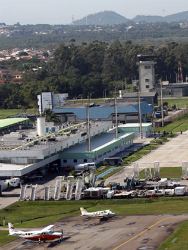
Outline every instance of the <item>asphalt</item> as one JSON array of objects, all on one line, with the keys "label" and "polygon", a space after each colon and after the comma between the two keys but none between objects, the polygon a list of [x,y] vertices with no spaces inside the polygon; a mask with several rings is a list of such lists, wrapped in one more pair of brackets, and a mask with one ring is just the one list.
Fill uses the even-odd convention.
[{"label": "asphalt", "polygon": [[155,215],[150,215],[146,216],[131,216],[123,217],[117,216],[105,222],[100,222],[96,219],[88,220],[84,220],[83,218],[79,217],[70,218],[56,224],[55,230],[64,230],[65,239],[61,242],[43,243],[35,243],[19,239],[7,245],[0,249],[7,250],[20,250],[31,249],[40,250],[44,249],[67,250],[141,250],[145,249],[155,250],[172,232],[177,226],[181,222],[188,219],[188,215]]}]

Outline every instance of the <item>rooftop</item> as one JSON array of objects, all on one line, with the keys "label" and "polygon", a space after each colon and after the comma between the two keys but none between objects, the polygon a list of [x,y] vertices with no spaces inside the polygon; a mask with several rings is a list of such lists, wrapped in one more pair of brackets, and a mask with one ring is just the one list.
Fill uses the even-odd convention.
[{"label": "rooftop", "polygon": [[4,128],[17,124],[21,123],[25,121],[27,121],[30,119],[26,118],[9,118],[5,119],[0,119],[0,129]]},{"label": "rooftop", "polygon": [[[104,104],[106,105],[102,105],[94,107],[90,107],[89,110],[90,115],[90,119],[106,119],[110,118],[113,113],[115,113],[114,108],[114,104],[108,105]],[[72,113],[76,115],[79,119],[85,120],[86,118],[86,106],[81,106],[79,107],[68,107],[56,109],[52,110],[56,113]],[[117,112],[120,113],[128,113],[126,114],[134,113],[138,113],[139,108],[138,103],[118,103],[117,106]],[[153,108],[145,102],[141,102],[141,106],[142,114],[150,114],[153,112]]]},{"label": "rooftop", "polygon": [[[117,141],[122,138],[129,137],[130,135],[134,135],[134,133],[118,133],[118,137],[116,140],[115,135],[115,130],[111,130],[110,132],[107,132],[99,135],[92,138],[91,139],[91,151],[94,152],[99,150],[107,146],[112,144],[113,142]],[[83,152],[87,151],[88,147],[88,143],[86,142],[82,142],[84,143],[78,144],[72,147],[65,150],[64,151],[63,153],[74,153]]]},{"label": "rooftop", "polygon": [[[139,128],[140,127],[140,123],[129,123],[125,124],[119,125],[119,127],[128,128]],[[152,126],[152,123],[142,123],[142,127],[147,127]]]}]

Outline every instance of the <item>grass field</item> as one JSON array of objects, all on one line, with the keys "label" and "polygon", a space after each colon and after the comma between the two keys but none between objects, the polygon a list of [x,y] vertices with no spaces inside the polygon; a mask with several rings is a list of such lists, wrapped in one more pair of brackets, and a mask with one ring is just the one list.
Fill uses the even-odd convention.
[{"label": "grass field", "polygon": [[[163,98],[164,103],[165,102],[168,102],[168,105],[171,106],[175,105],[179,108],[183,108],[188,107],[188,98],[184,97],[182,98]],[[90,99],[90,103],[97,103],[95,104],[104,103],[107,101],[111,101],[109,100],[113,101],[113,98],[100,98],[96,99]],[[76,99],[74,100],[68,100],[68,103],[77,104],[86,104],[88,103],[88,99]]]},{"label": "grass field", "polygon": [[177,120],[161,128],[156,128],[156,131],[160,131],[161,133],[163,131],[175,133],[183,131],[181,132],[183,132],[187,130],[188,130],[188,115],[183,116],[185,117],[180,118]]},{"label": "grass field", "polygon": [[164,243],[162,243],[158,250],[187,250],[188,248],[188,241],[187,237],[188,233],[188,221],[186,221],[182,223],[177,229]]},{"label": "grass field", "polygon": [[183,98],[164,98],[163,100],[164,102],[168,102],[168,105],[171,106],[176,105],[176,107],[181,108],[187,108],[188,106],[188,98],[184,97],[185,98],[181,97]]},{"label": "grass field", "polygon": [[2,231],[4,230],[0,231],[0,246],[1,246],[10,242],[16,239],[16,238],[17,237],[9,236],[7,231],[5,230],[6,231]]},{"label": "grass field", "polygon": [[63,219],[67,217],[72,216],[80,215],[79,209],[81,206],[86,208],[90,211],[101,210],[108,208],[120,215],[130,215],[163,214],[167,213],[174,214],[188,213],[188,198],[161,198],[153,200],[144,199],[124,200],[104,200],[72,201],[48,201],[22,202],[18,202],[11,206],[7,208],[0,211],[0,222],[1,226],[4,218],[5,218],[6,223],[10,221],[10,222],[15,223],[17,227],[39,227],[50,224]]},{"label": "grass field", "polygon": [[[88,99],[77,99],[73,100],[68,100],[67,103],[72,104],[78,104],[83,105],[88,104]],[[90,99],[90,100],[91,105],[93,103],[98,104],[105,103],[107,101],[113,100],[113,98],[100,98],[96,99]]]},{"label": "grass field", "polygon": [[125,165],[129,165],[134,162],[142,158],[143,156],[148,154],[153,150],[159,147],[157,146],[159,145],[151,145],[153,144],[146,146],[143,148],[142,148],[136,152],[131,154],[127,157],[123,158],[125,159],[123,160]]},{"label": "grass field", "polygon": [[29,109],[25,110],[21,109],[0,109],[0,119],[2,119],[6,118],[10,116],[16,115],[22,113],[29,113],[36,114],[37,112],[37,110],[35,109]]},{"label": "grass field", "polygon": [[[160,177],[163,178],[179,178],[177,179],[181,178],[182,174],[182,168],[180,167],[163,167],[165,168],[160,168]],[[140,178],[143,179],[145,177],[144,172],[144,171],[143,169],[140,173]]]}]

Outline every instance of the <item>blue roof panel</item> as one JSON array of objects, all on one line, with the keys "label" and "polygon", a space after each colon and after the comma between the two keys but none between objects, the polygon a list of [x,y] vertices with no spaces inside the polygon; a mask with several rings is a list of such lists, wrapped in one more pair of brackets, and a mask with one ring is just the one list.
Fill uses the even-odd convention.
[{"label": "blue roof panel", "polygon": [[[91,107],[89,108],[90,118],[93,119],[106,119],[110,117],[113,112],[114,114],[114,106],[106,105],[102,106]],[[83,107],[70,107],[58,109],[56,109],[52,110],[56,113],[73,113],[80,119],[86,119],[87,115],[87,110],[85,106],[81,106]],[[138,112],[139,108],[138,104],[118,104],[117,107],[117,112],[120,113],[136,113]],[[142,114],[151,114],[153,111],[153,107],[145,102],[142,102],[141,105]]]}]

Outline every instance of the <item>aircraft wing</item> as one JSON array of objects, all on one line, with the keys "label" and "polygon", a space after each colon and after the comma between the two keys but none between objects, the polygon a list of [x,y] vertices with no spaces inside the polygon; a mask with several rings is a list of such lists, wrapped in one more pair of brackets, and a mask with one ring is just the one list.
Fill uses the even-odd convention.
[{"label": "aircraft wing", "polygon": [[110,216],[107,214],[102,214],[104,215],[100,215],[97,217],[104,218],[108,218]]},{"label": "aircraft wing", "polygon": [[41,230],[42,234],[44,232],[47,232],[51,230],[54,226],[55,225],[50,225],[46,227]]}]

